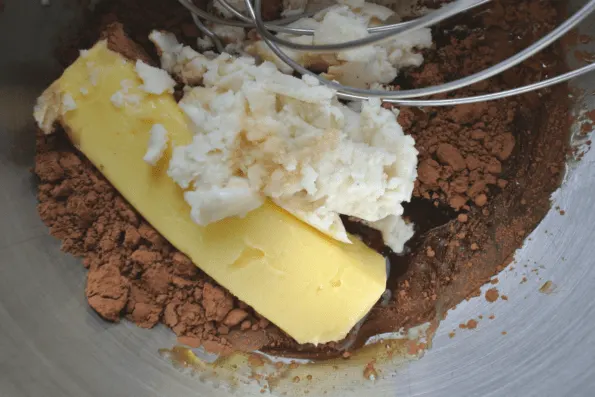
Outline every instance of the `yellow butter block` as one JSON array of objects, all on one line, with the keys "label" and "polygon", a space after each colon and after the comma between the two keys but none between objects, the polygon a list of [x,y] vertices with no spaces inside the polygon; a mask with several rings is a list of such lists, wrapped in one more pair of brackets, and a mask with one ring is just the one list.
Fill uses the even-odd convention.
[{"label": "yellow butter block", "polygon": [[[203,227],[193,223],[182,190],[166,173],[172,147],[188,144],[193,139],[184,116],[171,94],[152,95],[143,91],[133,63],[107,48],[106,42],[100,42],[82,56],[39,98],[35,116],[45,130],[56,118],[65,127],[72,141],[138,211],[149,222],[173,245],[191,258],[194,263],[223,286],[301,343],[321,343],[339,340],[368,312],[385,290],[386,274],[385,259],[355,238],[352,245],[336,242],[273,204],[267,203],[243,218],[231,218]],[[164,156],[154,167],[143,161],[149,138],[149,131],[156,122],[163,125],[169,134],[170,144]]]}]

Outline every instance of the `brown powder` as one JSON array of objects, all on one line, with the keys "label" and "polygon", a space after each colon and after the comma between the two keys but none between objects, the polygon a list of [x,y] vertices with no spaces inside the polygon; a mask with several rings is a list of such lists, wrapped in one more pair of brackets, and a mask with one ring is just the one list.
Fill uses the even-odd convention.
[{"label": "brown powder", "polygon": [[264,366],[265,362],[264,358],[263,356],[259,354],[254,353],[249,355],[248,360],[249,365],[254,368]]},{"label": "brown powder", "polygon": [[[455,210],[461,210],[470,200],[478,206],[487,205],[490,188],[498,187],[498,181],[505,181],[501,176],[503,171],[502,162],[510,158],[515,146],[515,139],[511,132],[513,119],[509,117],[514,114],[496,105],[478,104],[458,106],[448,111],[439,112],[420,128],[430,128],[439,133],[430,135],[412,128],[411,133],[416,137],[416,146],[420,152],[419,177],[414,192],[414,196],[446,203]],[[412,109],[402,109],[401,121]],[[412,72],[413,77],[418,75]]]},{"label": "brown powder", "polygon": [[473,329],[477,328],[478,322],[476,320],[472,319],[471,319],[467,322],[466,327],[468,329]]},{"label": "brown powder", "polygon": [[365,379],[374,381],[374,380],[378,379],[378,374],[375,368],[375,361],[372,361],[365,366],[363,373],[363,375]]},{"label": "brown powder", "polygon": [[498,300],[499,296],[499,292],[498,291],[496,288],[492,288],[488,290],[487,290],[485,294],[485,298],[488,302],[492,303]]},{"label": "brown powder", "polygon": [[474,319],[471,319],[466,322],[468,323],[463,323],[459,324],[459,328],[462,329],[473,329],[477,328],[478,322],[478,321]]},{"label": "brown powder", "polygon": [[[399,118],[405,130],[414,136],[419,153],[419,175],[412,202],[406,206],[405,213],[416,225],[416,235],[409,245],[411,252],[404,256],[390,255],[393,271],[388,286],[393,289],[394,303],[386,307],[376,307],[360,330],[360,343],[369,335],[410,326],[442,316],[444,312],[466,298],[480,295],[480,287],[511,262],[515,250],[550,208],[549,194],[559,185],[568,144],[568,115],[566,87],[558,86],[553,89],[474,106],[450,108],[401,108]],[[450,24],[434,30],[437,51],[426,51],[424,65],[399,79],[400,86],[417,87],[440,83],[468,75],[500,61],[541,37],[556,25],[558,17],[554,1],[491,1],[491,12],[470,13],[458,20],[457,33],[453,35]],[[499,91],[538,80],[547,66],[549,76],[564,70],[560,48],[554,45],[535,58],[498,77],[458,92],[457,95],[475,95],[479,93]],[[458,164],[456,155],[437,155],[438,147],[443,143],[453,146],[466,161],[464,170]],[[464,210],[465,222],[458,221],[457,208]],[[434,257],[427,256],[426,247],[433,247]],[[477,203],[473,200],[482,194],[486,197]],[[374,245],[372,235],[366,241]],[[505,45],[493,45],[504,40]],[[362,228],[351,227],[352,232]],[[529,11],[539,7],[539,12]]]},{"label": "brown powder", "polygon": [[587,63],[591,63],[595,61],[595,54],[591,52],[587,51],[576,50],[574,53],[575,58],[579,61],[582,62]]},{"label": "brown powder", "polygon": [[[549,209],[549,194],[558,186],[567,150],[568,119],[566,87],[560,87],[488,103],[442,108],[401,108],[399,120],[407,132],[414,136],[419,154],[418,176],[412,201],[404,212],[416,225],[416,233],[406,256],[389,255],[393,270],[388,285],[393,292],[393,300],[387,307],[376,305],[357,335],[349,335],[352,350],[363,344],[368,336],[417,325],[443,316],[444,312],[466,298],[480,294],[479,287],[510,261],[516,249]],[[53,235],[63,240],[62,249],[82,258],[89,271],[86,292],[90,304],[102,317],[115,322],[122,316],[147,329],[161,322],[168,326],[189,346],[203,345],[210,351],[225,353],[263,348],[272,353],[321,358],[336,356],[350,357],[339,342],[318,346],[300,345],[210,279],[164,239],[133,210],[80,153],[75,151],[60,131],[54,136],[37,136],[36,172],[39,177],[39,213]],[[452,33],[453,24],[436,27],[433,32],[438,49],[424,52],[425,61],[421,68],[403,73],[396,83],[404,87],[420,87],[464,77],[504,59],[548,32],[559,21],[554,0],[500,0],[489,3],[490,12],[472,12],[456,19],[457,33]],[[60,61],[66,66],[78,56],[78,49],[90,47],[108,24],[118,21],[154,63],[156,55],[146,36],[153,29],[168,29],[189,45],[195,42],[197,32],[187,11],[181,6],[156,0],[110,0],[100,3],[77,38],[61,48]],[[563,69],[559,46],[554,46],[502,75],[460,91],[455,95],[470,95],[504,90],[541,79]],[[386,253],[377,232],[345,221],[351,231],[358,232],[369,245]],[[478,324],[468,323],[461,328],[474,328]],[[115,43],[123,36],[110,35]],[[133,52],[143,52],[132,45]]]},{"label": "brown powder", "polygon": [[[137,214],[134,210],[85,158],[70,147],[62,131],[52,136],[38,135],[35,172],[39,178],[39,213],[53,235],[62,239],[62,250],[84,258],[83,263],[88,268],[86,294],[90,306],[106,320],[117,321],[123,316],[144,328],[150,328],[161,322],[172,328],[182,343],[191,346],[204,346],[218,352],[249,351],[274,342],[274,333],[264,333],[269,323],[263,320],[250,308],[242,304],[198,269],[186,256],[176,250]],[[254,328],[238,337],[238,323],[246,319],[252,320]]]}]

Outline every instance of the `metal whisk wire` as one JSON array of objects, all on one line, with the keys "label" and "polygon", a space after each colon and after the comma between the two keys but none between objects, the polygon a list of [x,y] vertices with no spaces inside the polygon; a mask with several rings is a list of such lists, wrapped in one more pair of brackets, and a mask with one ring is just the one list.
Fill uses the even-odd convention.
[{"label": "metal whisk wire", "polygon": [[383,40],[429,26],[467,10],[489,2],[491,0],[459,0],[414,20],[405,22],[369,28],[370,35],[365,38],[344,43],[312,46],[295,43],[275,36],[272,32],[300,35],[313,35],[313,30],[282,26],[307,15],[301,15],[265,23],[262,17],[262,0],[254,0],[254,7],[250,0],[244,0],[249,16],[243,14],[224,0],[215,0],[241,21],[220,19],[197,7],[189,0],[178,0],[195,15],[195,21],[199,17],[214,23],[236,26],[255,28],[274,54],[296,71],[303,75],[308,74],[328,86],[336,90],[340,98],[352,100],[363,100],[371,98],[379,98],[386,102],[406,106],[446,106],[479,102],[504,98],[529,92],[561,83],[595,70],[595,63],[542,81],[508,90],[482,95],[444,99],[411,99],[437,94],[444,93],[463,88],[501,73],[529,58],[554,42],[576,26],[595,10],[595,0],[591,0],[554,30],[522,51],[499,63],[472,75],[443,84],[425,88],[393,91],[363,89],[346,86],[324,78],[300,65],[285,53],[280,46],[299,51],[320,52],[331,52],[351,49],[373,44]]}]

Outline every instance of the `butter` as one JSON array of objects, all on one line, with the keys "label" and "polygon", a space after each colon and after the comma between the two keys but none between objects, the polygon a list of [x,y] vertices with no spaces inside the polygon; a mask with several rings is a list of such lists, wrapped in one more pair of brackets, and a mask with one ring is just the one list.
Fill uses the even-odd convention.
[{"label": "butter", "polygon": [[[353,237],[352,245],[335,241],[271,203],[267,203],[242,218],[230,218],[202,227],[192,221],[189,207],[183,197],[183,191],[166,173],[173,148],[191,143],[192,135],[184,115],[170,93],[152,94],[143,91],[143,82],[136,74],[134,64],[107,48],[106,42],[100,42],[72,65],[41,96],[34,112],[40,128],[49,133],[55,121],[60,121],[74,144],[97,167],[114,186],[171,244],[190,257],[195,264],[235,295],[301,343],[323,343],[342,339],[357,322],[369,311],[385,290],[386,271],[384,258]],[[160,125],[167,133],[167,145],[154,167],[143,160],[151,137],[153,125]],[[138,96],[139,101],[125,101],[116,106],[111,99],[125,84],[127,96]],[[63,98],[68,98],[68,106],[63,105]]]}]

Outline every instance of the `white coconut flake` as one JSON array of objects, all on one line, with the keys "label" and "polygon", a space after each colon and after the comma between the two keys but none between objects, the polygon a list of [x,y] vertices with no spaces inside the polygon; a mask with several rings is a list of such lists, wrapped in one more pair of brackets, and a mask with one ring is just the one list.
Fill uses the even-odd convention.
[{"label": "white coconut flake", "polygon": [[54,125],[58,119],[62,114],[62,98],[61,91],[55,82],[43,92],[41,96],[37,98],[34,108],[34,119],[41,130],[46,134],[51,134],[54,129]]},{"label": "white coconut flake", "polygon": [[154,31],[148,37],[155,45],[160,55],[161,63],[161,67],[168,72],[177,76],[184,84],[195,85],[200,84],[206,71],[206,64],[210,61],[206,54],[201,54],[189,47],[181,45],[173,34],[168,32]]},{"label": "white coconut flake", "polygon": [[142,97],[138,94],[134,94],[130,93],[131,88],[133,88],[135,84],[130,80],[122,80],[121,83],[121,89],[113,94],[110,98],[113,105],[118,108],[122,108],[126,106],[126,105],[135,106],[139,104]]},{"label": "white coconut flake", "polygon": [[113,94],[110,98],[113,105],[119,108],[123,108],[127,105],[137,105],[140,103],[141,97],[135,94],[127,94],[124,90],[120,90]]},{"label": "white coconut flake", "polygon": [[404,250],[404,245],[414,234],[413,224],[409,223],[406,223],[402,217],[392,215],[378,221],[372,222],[366,222],[367,225],[381,232],[385,244],[395,252],[399,253]]},{"label": "white coconut flake", "polygon": [[144,161],[154,166],[155,166],[162,156],[167,147],[168,141],[168,133],[164,126],[160,124],[154,124],[149,132],[150,136],[147,151],[144,157]]},{"label": "white coconut flake", "polygon": [[86,61],[86,65],[89,73],[89,80],[93,86],[97,86],[98,82],[99,84],[100,70],[95,66],[95,62],[91,61],[87,62]]},{"label": "white coconut flake", "polygon": [[136,72],[143,81],[143,86],[140,88],[149,93],[158,95],[166,92],[173,93],[176,83],[166,71],[146,64],[141,60],[137,60],[136,65]]},{"label": "white coconut flake", "polygon": [[213,49],[214,47],[214,43],[213,41],[210,37],[206,36],[204,37],[198,37],[197,40],[197,47],[200,51],[204,51]]},{"label": "white coconut flake", "polygon": [[64,114],[77,108],[76,102],[74,100],[71,94],[65,92],[62,96],[62,114]]},{"label": "white coconut flake", "polygon": [[191,206],[191,216],[196,223],[204,226],[210,223],[215,222],[228,217],[237,216],[243,217],[249,212],[261,206],[264,201],[262,196],[256,191],[252,189],[248,180],[244,178],[236,177],[231,177],[224,186],[211,186],[206,188],[189,191],[184,194],[185,199]]}]

